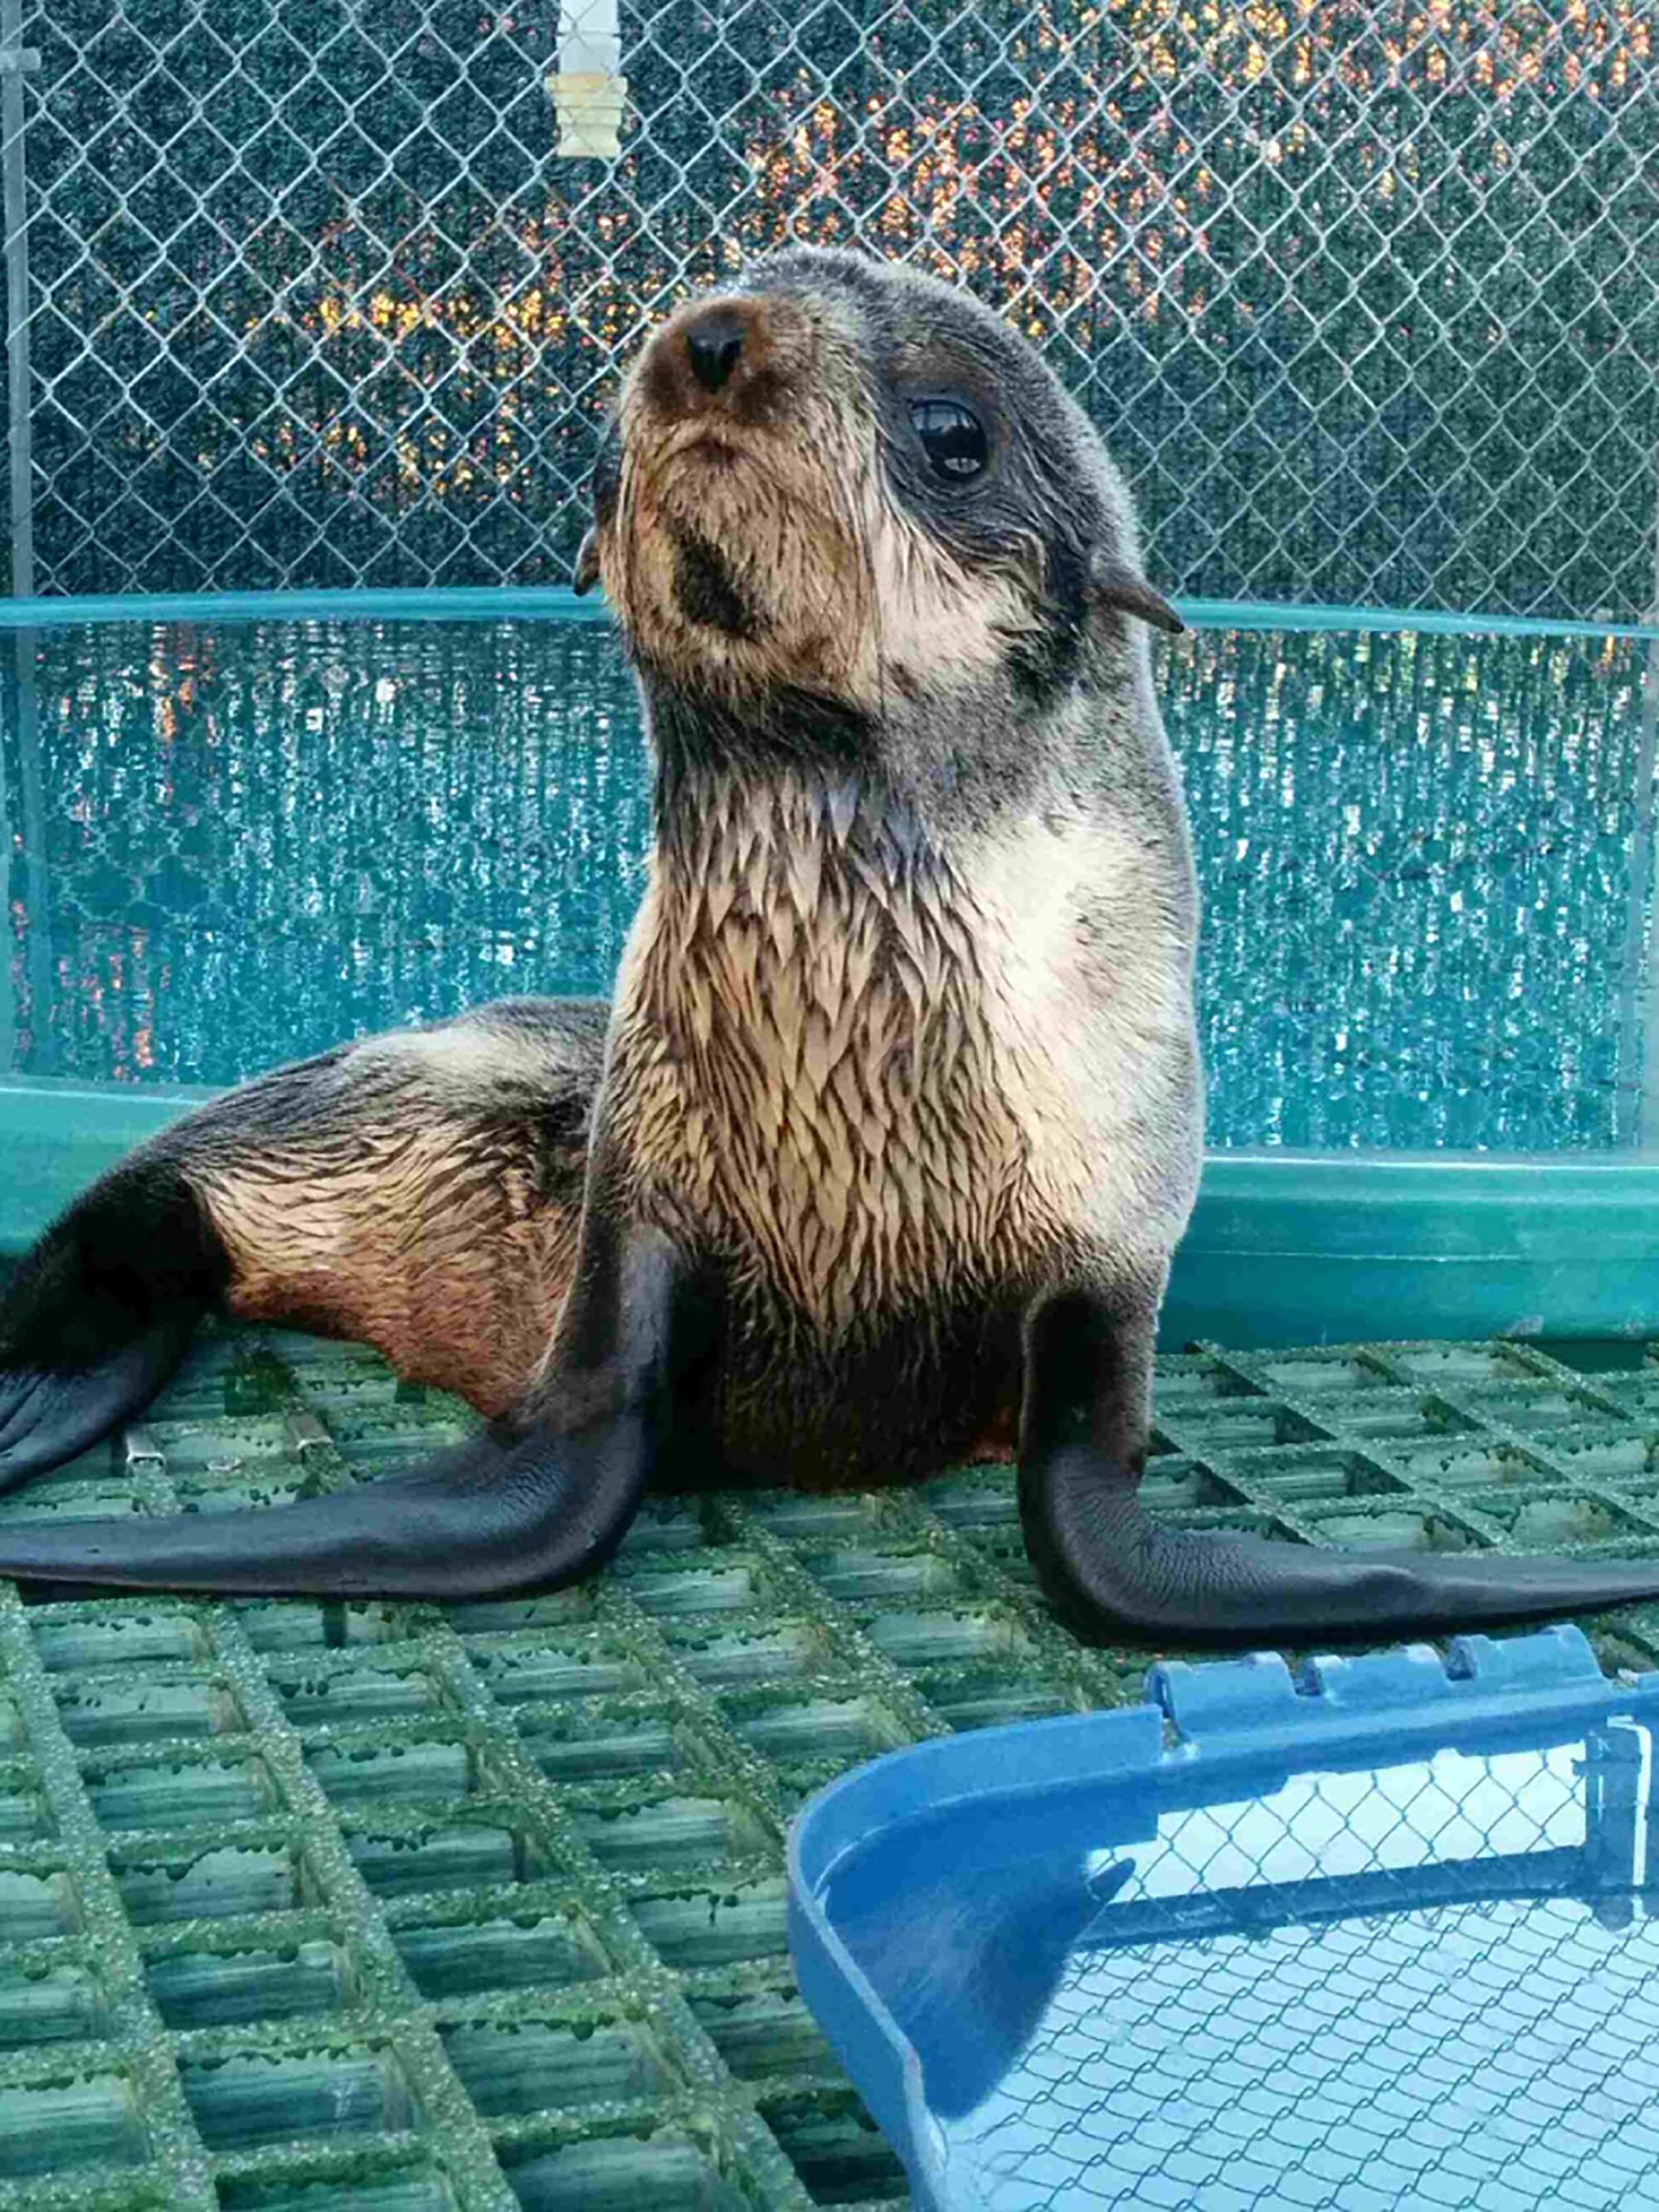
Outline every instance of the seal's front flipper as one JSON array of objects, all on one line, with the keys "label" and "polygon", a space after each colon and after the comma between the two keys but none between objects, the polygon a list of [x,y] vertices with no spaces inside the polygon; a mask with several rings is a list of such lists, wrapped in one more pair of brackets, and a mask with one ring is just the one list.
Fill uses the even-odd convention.
[{"label": "seal's front flipper", "polygon": [[538,1429],[515,1437],[501,1423],[443,1454],[416,1474],[270,1510],[8,1528],[0,1537],[0,1572],[18,1581],[248,1594],[455,1599],[564,1584],[599,1565],[617,1547],[634,1516],[649,1458],[647,1417],[634,1408],[573,1435]]},{"label": "seal's front flipper", "polygon": [[1659,1595],[1659,1559],[1594,1561],[1476,1553],[1344,1553],[1245,1536],[1160,1530],[1149,1521],[1136,1496],[1146,1442],[1145,1379],[1150,1369],[1152,1317],[1079,1292],[1054,1299],[1036,1316],[1028,1333],[1026,1395],[1019,1477],[1019,1506],[1027,1547],[1043,1591],[1066,1624],[1085,1642],[1144,1641],[1234,1646],[1316,1639],[1373,1640],[1589,1613]]},{"label": "seal's front flipper", "polygon": [[0,1533],[0,1573],[22,1581],[252,1594],[456,1598],[555,1587],[580,1578],[611,1554],[631,1522],[647,1476],[676,1431],[676,1394],[695,1359],[705,1312],[675,1250],[653,1233],[625,1237],[606,1224],[586,1225],[578,1277],[549,1381],[515,1419],[498,1421],[410,1475],[265,1510],[9,1527]]},{"label": "seal's front flipper", "polygon": [[177,1366],[193,1330],[224,1280],[224,1259],[192,1195],[165,1158],[141,1153],[103,1178],[74,1204],[24,1260],[0,1300],[0,1492],[76,1456],[145,1407]]},{"label": "seal's front flipper", "polygon": [[1504,1623],[1588,1614],[1617,1604],[1659,1595],[1659,1559],[1626,1562],[1509,1557],[1497,1554],[1343,1553],[1245,1536],[1160,1530],[1147,1522],[1128,1472],[1087,1449],[1055,1456],[1022,1490],[1022,1518],[1037,1576],[1057,1613],[1082,1640],[1096,1643],[1139,1641],[1232,1646],[1332,1639],[1381,1641]]}]

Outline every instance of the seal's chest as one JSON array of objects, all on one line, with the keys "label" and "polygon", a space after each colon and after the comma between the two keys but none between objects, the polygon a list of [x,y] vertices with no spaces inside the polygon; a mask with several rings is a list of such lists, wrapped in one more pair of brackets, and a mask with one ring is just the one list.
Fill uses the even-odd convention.
[{"label": "seal's chest", "polygon": [[1028,1245],[1043,1233],[1020,1051],[1006,1032],[997,958],[988,921],[947,865],[869,836],[836,837],[832,826],[797,820],[790,837],[750,817],[732,823],[697,869],[659,865],[621,984],[624,1062],[616,1103],[635,1168],[702,1232],[738,1252],[740,1265],[832,1335],[861,1319],[1022,1270]]}]

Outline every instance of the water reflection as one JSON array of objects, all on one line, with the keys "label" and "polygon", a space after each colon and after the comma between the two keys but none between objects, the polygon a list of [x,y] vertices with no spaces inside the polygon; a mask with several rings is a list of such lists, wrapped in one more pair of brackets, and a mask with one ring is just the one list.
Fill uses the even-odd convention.
[{"label": "water reflection", "polygon": [[[439,1016],[503,992],[605,989],[641,887],[648,823],[646,763],[632,692],[611,636],[589,625],[310,621],[238,626],[112,623],[22,633],[8,643],[0,745],[0,850],[10,854],[0,1067],[101,1079],[225,1082],[363,1030]],[[1638,836],[1642,647],[1533,640],[1201,634],[1164,659],[1165,708],[1187,780],[1206,898],[1201,996],[1215,1143],[1518,1148],[1613,1146],[1639,1134],[1645,872]]]},{"label": "water reflection", "polygon": [[[46,793],[43,830],[15,843],[11,890],[15,1068],[107,1079],[225,1082],[365,1030],[444,1016],[469,1003],[518,991],[602,988],[641,890],[647,820],[644,757],[632,700],[607,642],[592,629],[546,624],[298,623],[233,628],[104,626],[40,634],[38,773]],[[13,706],[5,728],[9,786],[27,785],[27,727]],[[49,903],[37,890],[44,864],[52,880]]]}]

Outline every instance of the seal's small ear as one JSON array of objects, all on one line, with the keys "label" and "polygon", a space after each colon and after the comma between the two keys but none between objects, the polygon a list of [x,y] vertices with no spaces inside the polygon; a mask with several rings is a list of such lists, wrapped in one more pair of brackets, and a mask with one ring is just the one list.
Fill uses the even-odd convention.
[{"label": "seal's small ear", "polygon": [[1182,634],[1186,626],[1173,608],[1113,551],[1097,548],[1091,561],[1088,593],[1097,605],[1117,608],[1172,635]]},{"label": "seal's small ear", "polygon": [[578,596],[585,595],[599,580],[600,569],[597,547],[597,530],[591,526],[585,534],[576,556],[572,579],[573,592]]},{"label": "seal's small ear", "polygon": [[598,532],[610,524],[617,512],[622,474],[622,453],[620,428],[613,413],[602,423],[590,484],[592,521],[578,549],[571,580],[575,595],[583,595],[601,580]]}]

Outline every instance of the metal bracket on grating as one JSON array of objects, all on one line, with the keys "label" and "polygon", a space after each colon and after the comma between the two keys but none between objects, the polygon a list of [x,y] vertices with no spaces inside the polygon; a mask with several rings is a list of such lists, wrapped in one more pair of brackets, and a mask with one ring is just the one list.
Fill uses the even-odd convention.
[{"label": "metal bracket on grating", "polygon": [[163,1455],[150,1431],[142,1425],[133,1424],[125,1428],[121,1435],[121,1447],[125,1465],[132,1473],[158,1471],[164,1466]]},{"label": "metal bracket on grating", "polygon": [[[1083,1650],[1049,1620],[1025,1567],[1009,1468],[979,1466],[882,1496],[733,1495],[650,1500],[613,1567],[594,1583],[547,1596],[452,1607],[114,1598],[27,1606],[0,1591],[0,2211],[299,2207],[308,2190],[389,2204],[483,2209],[627,2201],[634,2212],[696,2202],[721,2211],[898,2205],[905,2182],[799,2000],[787,1950],[784,1826],[809,1790],[883,1749],[996,1721],[1124,1704],[1138,1693],[1143,1656]],[[1659,1542],[1659,1374],[1582,1377],[1530,1348],[1497,1344],[1195,1353],[1159,1361],[1149,1494],[1157,1510],[1209,1526],[1279,1526],[1316,1541],[1458,1540]],[[420,1455],[468,1418],[353,1348],[230,1330],[210,1336],[127,1444],[123,1473],[97,1454],[51,1480],[66,1507],[118,1480],[147,1512],[195,1509],[362,1480]],[[1659,1620],[1638,1609],[1597,1633],[1603,1650],[1644,1668],[1659,1656]]]}]

